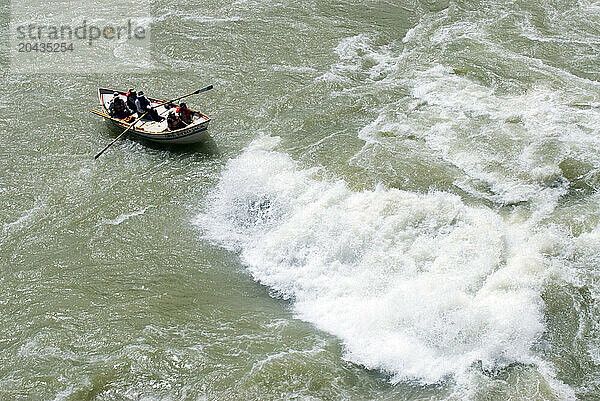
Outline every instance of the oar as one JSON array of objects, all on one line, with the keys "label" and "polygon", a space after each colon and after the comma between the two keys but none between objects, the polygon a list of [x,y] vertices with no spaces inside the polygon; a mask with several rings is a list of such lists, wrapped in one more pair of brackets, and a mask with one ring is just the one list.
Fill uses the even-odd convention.
[{"label": "oar", "polygon": [[[99,157],[111,146],[126,133],[140,120],[148,113],[148,111],[144,113],[132,123],[118,136],[110,143],[103,149],[95,155],[94,159],[97,159]],[[151,107],[153,109],[169,103],[171,103],[184,98],[197,94],[213,89],[213,84],[206,87],[195,91],[180,97],[167,101]]]}]

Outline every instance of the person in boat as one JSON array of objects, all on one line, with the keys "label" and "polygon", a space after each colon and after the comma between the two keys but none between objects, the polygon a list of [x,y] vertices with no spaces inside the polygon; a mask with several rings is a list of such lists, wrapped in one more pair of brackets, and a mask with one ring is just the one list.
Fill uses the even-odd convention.
[{"label": "person in boat", "polygon": [[127,105],[130,110],[136,111],[137,109],[135,102],[137,98],[137,92],[133,89],[129,89],[129,90],[126,95],[127,101]]},{"label": "person in boat", "polygon": [[174,110],[170,110],[167,119],[168,128],[171,130],[175,130],[183,128],[187,126],[187,124],[183,121],[182,120]]},{"label": "person in boat", "polygon": [[151,107],[151,104],[142,91],[140,91],[136,100],[135,103],[137,111],[140,116],[146,113],[152,120],[159,122],[165,119],[157,114],[159,113],[155,109]]},{"label": "person in boat", "polygon": [[114,96],[109,105],[109,112],[110,116],[120,119],[128,118],[133,113],[128,107],[126,103],[123,99],[118,92],[114,92]]},{"label": "person in boat", "polygon": [[191,123],[192,121],[192,112],[188,109],[186,104],[182,101],[179,106],[176,110],[177,116],[187,125]]}]

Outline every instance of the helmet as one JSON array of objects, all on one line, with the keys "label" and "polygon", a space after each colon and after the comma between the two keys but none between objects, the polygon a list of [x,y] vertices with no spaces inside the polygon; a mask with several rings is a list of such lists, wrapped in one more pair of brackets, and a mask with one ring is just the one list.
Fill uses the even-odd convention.
[{"label": "helmet", "polygon": [[144,96],[144,92],[142,91],[141,91],[137,94],[140,96]]},{"label": "helmet", "polygon": [[183,102],[181,102],[179,106],[182,108],[185,108],[183,109],[187,108],[186,104]]},{"label": "helmet", "polygon": [[118,97],[119,95],[119,93],[118,92],[114,92],[113,95],[113,96]]}]

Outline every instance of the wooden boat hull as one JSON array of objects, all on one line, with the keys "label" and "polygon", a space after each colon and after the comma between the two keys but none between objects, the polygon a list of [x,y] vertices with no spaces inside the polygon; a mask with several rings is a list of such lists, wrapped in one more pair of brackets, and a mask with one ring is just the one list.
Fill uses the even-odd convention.
[{"label": "wooden boat hull", "polygon": [[[183,128],[175,130],[168,130],[166,120],[161,123],[143,119],[138,122],[129,132],[135,137],[150,141],[157,143],[172,144],[189,144],[201,142],[207,140],[209,137],[207,130],[210,120],[208,116],[195,110],[190,109],[194,114],[194,121],[189,125]],[[123,119],[119,119],[109,116],[108,106],[113,97],[114,92],[118,92],[120,95],[125,96],[125,92],[111,89],[99,88],[98,95],[101,106],[101,112],[92,111],[103,117],[115,126],[122,130],[128,128],[130,124]],[[166,117],[169,108],[160,105],[156,109],[160,116]],[[148,98],[153,106],[157,106],[165,101],[152,98]],[[134,118],[137,118],[137,113],[134,113]]]}]

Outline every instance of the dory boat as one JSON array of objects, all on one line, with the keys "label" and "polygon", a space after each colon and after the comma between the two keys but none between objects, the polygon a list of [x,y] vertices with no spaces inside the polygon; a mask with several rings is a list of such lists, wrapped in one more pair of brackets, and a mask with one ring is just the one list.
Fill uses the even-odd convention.
[{"label": "dory boat", "polygon": [[[166,101],[147,97],[153,107],[155,107],[159,115],[166,118],[160,122],[144,119],[137,122],[129,131],[133,135],[154,142],[176,144],[187,144],[200,142],[208,138],[208,134],[207,130],[210,119],[208,116],[196,110],[190,109],[192,113],[192,122],[184,128],[173,130],[169,130],[166,119],[169,109],[167,104],[163,105]],[[126,92],[110,89],[98,88],[98,95],[101,107],[101,111],[91,110],[93,113],[103,117],[119,128],[123,130],[129,127],[132,122],[138,117],[138,113],[133,113],[133,119],[119,119],[110,116],[108,110],[110,102],[113,98],[115,91],[125,98]]]}]

